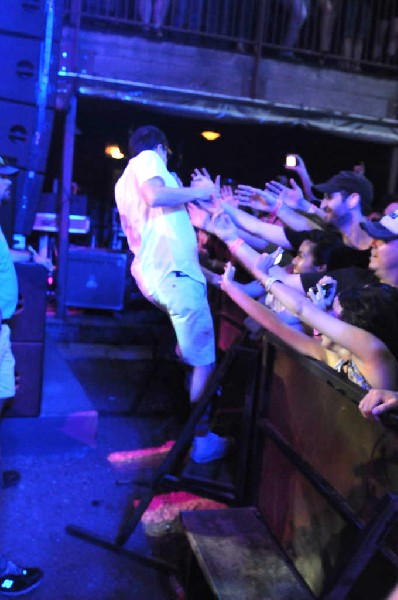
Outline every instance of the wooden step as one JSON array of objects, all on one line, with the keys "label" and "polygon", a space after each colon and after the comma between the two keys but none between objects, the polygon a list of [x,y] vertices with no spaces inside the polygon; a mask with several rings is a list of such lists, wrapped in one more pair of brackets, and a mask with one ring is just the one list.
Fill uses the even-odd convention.
[{"label": "wooden step", "polygon": [[[223,510],[212,510],[181,512],[181,521],[195,560],[187,575],[187,593],[190,600],[212,596],[221,600],[309,600],[315,598],[277,546],[264,522],[260,519],[255,508],[230,508]],[[203,582],[198,581],[198,571],[202,574],[210,594],[203,592]]]}]

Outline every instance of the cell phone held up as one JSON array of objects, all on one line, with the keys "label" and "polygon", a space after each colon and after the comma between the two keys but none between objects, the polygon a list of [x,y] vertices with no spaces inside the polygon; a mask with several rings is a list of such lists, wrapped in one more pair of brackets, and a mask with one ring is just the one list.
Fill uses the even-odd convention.
[{"label": "cell phone held up", "polygon": [[272,266],[277,265],[280,263],[283,257],[284,250],[282,247],[278,247],[273,253],[273,261]]},{"label": "cell phone held up", "polygon": [[[322,292],[323,297],[325,298],[329,293],[333,287],[333,283],[327,283],[319,285]],[[314,293],[312,294],[316,295],[318,291],[318,288],[315,286],[314,286],[310,288],[309,289],[308,291]]]},{"label": "cell phone held up", "polygon": [[288,167],[296,167],[297,165],[297,157],[294,155],[289,154],[289,155],[286,156],[285,161],[285,166]]}]

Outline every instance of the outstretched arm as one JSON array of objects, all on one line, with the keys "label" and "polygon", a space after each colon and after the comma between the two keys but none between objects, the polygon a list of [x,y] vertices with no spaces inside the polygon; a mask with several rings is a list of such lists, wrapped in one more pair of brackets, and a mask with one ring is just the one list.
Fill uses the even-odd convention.
[{"label": "outstretched arm", "polygon": [[312,188],[312,183],[311,178],[307,169],[304,161],[299,155],[295,154],[296,160],[296,166],[289,166],[285,165],[285,168],[290,170],[296,172],[300,179],[305,196],[307,200],[312,201],[313,197]]},{"label": "outstretched arm", "polygon": [[237,304],[249,315],[270,332],[276,335],[285,342],[299,352],[319,360],[326,361],[326,352],[317,341],[301,332],[294,329],[282,321],[277,314],[252,298],[248,296],[242,288],[234,282],[234,267],[228,262],[221,283],[221,287],[228,295]]},{"label": "outstretched arm", "polygon": [[363,374],[373,386],[369,377],[374,375],[377,380],[390,381],[390,377],[395,368],[392,356],[383,342],[378,338],[369,332],[345,322],[329,313],[325,312],[297,291],[277,281],[273,277],[265,280],[264,284],[267,291],[271,289],[274,296],[291,312],[296,315],[305,323],[325,335],[337,344],[351,352],[367,371],[367,375]]},{"label": "outstretched arm", "polygon": [[255,278],[260,280],[265,277],[268,269],[274,264],[275,254],[260,254],[246,243],[245,240],[239,237],[237,229],[228,214],[222,212],[214,214],[211,220],[212,231],[227,245],[231,253]]},{"label": "outstretched arm", "polygon": [[266,223],[261,221],[257,218],[227,203],[222,203],[221,207],[230,217],[236,226],[247,231],[252,234],[284,248],[291,251],[292,247],[286,236],[282,227],[277,225]]},{"label": "outstretched arm", "polygon": [[274,194],[276,198],[281,198],[283,201],[281,208],[278,212],[278,217],[284,221],[289,226],[294,229],[299,231],[316,228],[315,223],[305,216],[299,215],[296,211],[298,210],[309,215],[315,215],[324,221],[325,215],[324,211],[304,198],[302,190],[297,184],[294,179],[290,179],[290,188],[274,180],[265,184],[269,194]]},{"label": "outstretched arm", "polygon": [[144,199],[147,205],[153,207],[166,206],[171,207],[197,200],[202,200],[210,203],[216,191],[216,185],[206,178],[197,179],[192,187],[181,187],[177,188],[165,186],[163,179],[160,177],[154,177],[144,182],[141,187]]},{"label": "outstretched arm", "polygon": [[[300,231],[305,230],[312,229],[315,225],[305,217],[297,213],[295,210],[297,202],[296,195],[298,195],[302,202],[306,202],[303,197],[300,189],[295,183],[296,189],[288,188],[276,182],[266,183],[266,189],[264,190],[245,185],[239,185],[236,194],[240,206],[247,206],[253,209],[274,214],[287,225],[293,229]],[[293,205],[290,207],[290,198],[291,194],[294,199]]]}]

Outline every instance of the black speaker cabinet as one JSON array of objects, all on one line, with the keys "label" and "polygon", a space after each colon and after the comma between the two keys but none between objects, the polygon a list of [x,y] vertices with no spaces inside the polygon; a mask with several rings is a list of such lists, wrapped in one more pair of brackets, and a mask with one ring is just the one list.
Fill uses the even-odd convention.
[{"label": "black speaker cabinet", "polygon": [[120,310],[124,308],[125,285],[127,266],[127,254],[108,250],[84,248],[69,249],[67,270],[66,293],[66,302],[67,306],[116,310]]},{"label": "black speaker cabinet", "polygon": [[17,389],[15,397],[12,402],[10,407],[4,416],[35,417],[40,414],[42,394],[42,388],[44,349],[44,344],[35,342],[12,342],[12,349],[16,362],[15,369]]},{"label": "black speaker cabinet", "polygon": [[[31,141],[34,136],[37,129],[38,110],[36,106],[26,104],[22,104],[6,100],[0,100],[0,145],[1,155],[14,160],[18,168],[28,168],[31,148]],[[53,109],[46,109],[44,117],[44,127],[42,131],[42,136],[39,148],[38,170],[44,172],[46,167],[47,155],[51,135],[54,113]]]},{"label": "black speaker cabinet", "polygon": [[[0,51],[2,58],[2,69],[3,75],[0,81],[0,98],[14,102],[21,102],[25,104],[35,105],[37,101],[37,88],[39,80],[43,43],[41,39],[17,38],[0,35]],[[49,70],[50,84],[47,90],[46,101],[46,107],[55,107],[56,77],[59,60],[59,42],[53,42]]]},{"label": "black speaker cabinet", "polygon": [[0,50],[2,73],[0,84],[0,155],[7,158],[21,170],[17,178],[17,190],[15,206],[14,232],[29,235],[32,229],[38,201],[42,188],[52,130],[55,104],[61,28],[62,0],[3,0],[1,6],[0,31]]},{"label": "black speaker cabinet", "polygon": [[47,271],[43,266],[32,263],[15,263],[18,280],[19,296],[17,309],[12,319],[12,323],[11,327],[12,333],[11,338],[13,342],[43,342],[44,338],[45,328],[46,297],[47,287]]},{"label": "black speaker cabinet", "polygon": [[[0,34],[6,33],[18,36],[36,37],[43,39],[45,35],[46,17],[49,4],[47,0],[1,0],[2,11],[0,25]],[[53,4],[54,14],[54,27],[53,34],[55,39],[60,39],[61,21],[60,14],[62,5],[60,0],[55,0]]]}]

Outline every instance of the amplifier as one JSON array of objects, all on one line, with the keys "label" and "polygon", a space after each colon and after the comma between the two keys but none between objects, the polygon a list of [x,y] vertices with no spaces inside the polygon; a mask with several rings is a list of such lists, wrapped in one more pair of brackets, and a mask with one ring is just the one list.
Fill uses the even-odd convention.
[{"label": "amplifier", "polygon": [[[58,216],[56,213],[36,212],[35,219],[33,226],[33,230],[48,233],[54,233],[59,231],[58,222]],[[90,228],[90,221],[89,217],[82,215],[69,215],[69,233],[80,234],[87,234]]]},{"label": "amplifier", "polygon": [[12,342],[12,350],[15,358],[16,394],[9,409],[6,411],[5,416],[14,417],[36,417],[40,414],[42,395],[43,364],[44,358],[44,344],[41,342]]},{"label": "amplifier", "polygon": [[67,266],[66,287],[66,305],[75,307],[117,310],[122,310],[124,306],[125,288],[127,273],[127,254],[110,250],[77,247],[69,250]]},{"label": "amplifier", "polygon": [[18,287],[19,295],[17,308],[12,320],[12,333],[11,337],[13,342],[43,342],[45,333],[46,296],[47,288],[47,270],[42,266],[38,264],[21,262],[15,264],[18,280]]}]

